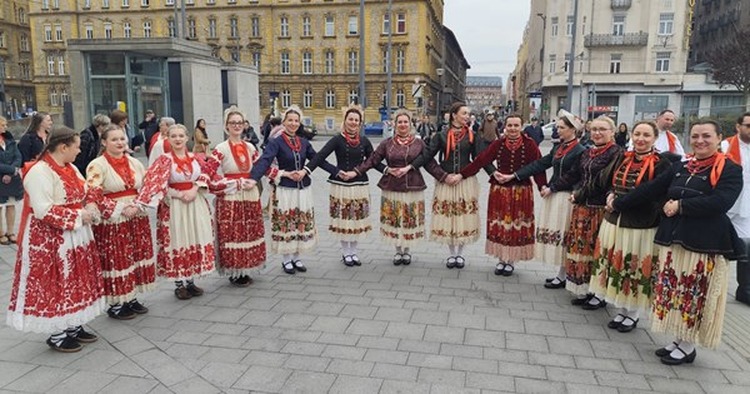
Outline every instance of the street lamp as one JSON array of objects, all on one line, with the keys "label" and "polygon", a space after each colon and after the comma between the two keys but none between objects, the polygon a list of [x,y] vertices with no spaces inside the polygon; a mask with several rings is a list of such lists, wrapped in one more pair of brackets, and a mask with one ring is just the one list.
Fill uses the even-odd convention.
[{"label": "street lamp", "polygon": [[437,89],[436,110],[436,124],[440,122],[440,105],[443,83],[444,68],[438,68],[437,67],[436,72],[438,76],[439,88]]},{"label": "street lamp", "polygon": [[[546,16],[542,13],[535,14],[543,21],[543,29],[542,44],[540,52],[540,74],[539,89],[541,96],[541,102],[544,102],[543,84],[544,74],[544,60],[546,37]],[[541,109],[538,115],[543,115]]]}]

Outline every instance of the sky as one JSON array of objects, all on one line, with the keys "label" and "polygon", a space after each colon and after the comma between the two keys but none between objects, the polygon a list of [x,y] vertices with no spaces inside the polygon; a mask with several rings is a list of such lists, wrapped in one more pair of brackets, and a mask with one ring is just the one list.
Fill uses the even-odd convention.
[{"label": "sky", "polygon": [[473,76],[500,76],[505,80],[515,67],[516,61],[516,55],[530,11],[530,0],[445,0],[443,24],[454,32],[466,59],[471,67],[467,73]]}]

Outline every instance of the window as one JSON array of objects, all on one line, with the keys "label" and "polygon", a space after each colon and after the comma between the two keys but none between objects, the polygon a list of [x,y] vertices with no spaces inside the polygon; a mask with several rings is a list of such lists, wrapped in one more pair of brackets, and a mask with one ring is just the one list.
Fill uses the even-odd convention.
[{"label": "window", "polygon": [[613,33],[611,33],[615,36],[623,36],[624,34],[625,15],[616,15],[614,16],[613,17]]},{"label": "window", "polygon": [[661,13],[659,19],[658,35],[672,35],[673,33],[674,13]]},{"label": "window", "polygon": [[303,16],[303,29],[302,36],[305,37],[310,37],[312,36],[311,29],[311,20],[310,16],[305,15],[307,16]]},{"label": "window", "polygon": [[351,103],[355,103],[362,104],[358,102],[358,91],[357,89],[353,89],[349,91],[348,101],[351,105]]},{"label": "window", "polygon": [[405,53],[404,49],[400,48],[396,50],[396,61],[395,72],[398,73],[404,73],[405,71]]},{"label": "window", "polygon": [[55,27],[55,40],[59,42],[63,41],[63,35],[62,28],[61,24],[56,24]]},{"label": "window", "polygon": [[572,36],[573,32],[574,16],[568,16],[567,19],[566,30],[566,34],[568,37]]},{"label": "window", "polygon": [[58,66],[58,75],[65,75],[65,60],[63,55],[59,55],[57,60]]},{"label": "window", "polygon": [[52,26],[48,24],[46,25],[44,25],[45,37],[45,42],[51,42],[52,40]]},{"label": "window", "polygon": [[324,57],[325,57],[325,73],[328,74],[334,74],[335,72],[335,63],[334,52],[331,50],[326,50]]},{"label": "window", "polygon": [[358,16],[351,15],[349,16],[348,25],[348,35],[357,35],[358,33]]},{"label": "window", "polygon": [[230,4],[236,4],[236,0],[227,0],[227,3]]},{"label": "window", "polygon": [[110,0],[102,0],[102,8],[109,8],[110,6]]},{"label": "window", "polygon": [[106,39],[112,39],[112,23],[107,22],[107,23],[104,24],[104,35]]},{"label": "window", "polygon": [[550,54],[549,57],[549,62],[548,73],[552,74],[556,73],[556,55],[554,54]]},{"label": "window", "polygon": [[5,48],[5,33],[2,31],[0,31],[0,48]]},{"label": "window", "polygon": [[558,36],[558,17],[552,17],[551,19],[551,23],[550,32],[551,36],[554,37]]},{"label": "window", "polygon": [[194,5],[194,0],[185,0],[185,4],[188,5]]},{"label": "window", "polygon": [[283,37],[289,37],[289,26],[288,17],[284,16],[283,15],[280,19],[280,36]]},{"label": "window", "polygon": [[18,17],[17,17],[19,25],[20,24],[25,24],[26,22],[26,14],[24,8],[19,8],[17,13]]},{"label": "window", "polygon": [[165,0],[165,5],[168,6],[174,6],[175,4],[175,0]]},{"label": "window", "polygon": [[303,107],[306,108],[311,108],[312,106],[313,98],[313,94],[311,89],[306,89],[303,93]]},{"label": "window", "polygon": [[280,95],[281,99],[281,106],[285,108],[290,107],[291,105],[291,95],[289,90],[283,90]]},{"label": "window", "polygon": [[261,52],[259,51],[255,51],[252,55],[253,60],[253,64],[259,73],[261,70]]},{"label": "window", "polygon": [[396,106],[400,108],[406,107],[405,106],[405,94],[403,89],[398,89],[396,93]]},{"label": "window", "polygon": [[48,75],[55,75],[55,60],[54,56],[48,55],[47,57]]},{"label": "window", "polygon": [[669,52],[656,52],[656,63],[655,72],[669,72],[670,65],[670,61],[671,53]]},{"label": "window", "polygon": [[151,36],[151,22],[149,21],[144,21],[143,24],[143,37],[148,38],[152,37]]},{"label": "window", "polygon": [[52,8],[55,9],[59,9],[60,7],[59,5],[60,1],[61,0],[53,0],[52,4]]},{"label": "window", "polygon": [[260,37],[260,18],[257,16],[252,16],[251,19],[251,37],[255,38]]},{"label": "window", "polygon": [[123,27],[123,34],[124,38],[131,38],[132,34],[131,30],[131,26],[130,22],[124,22]]},{"label": "window", "polygon": [[348,72],[352,74],[356,74],[359,70],[358,65],[358,52],[354,50],[348,52]]},{"label": "window", "polygon": [[86,24],[85,27],[85,35],[86,39],[93,39],[94,37],[93,25],[91,24]]},{"label": "window", "polygon": [[610,67],[610,74],[619,74],[621,70],[621,64],[622,54],[611,54]]},{"label": "window", "polygon": [[190,18],[192,19],[188,19],[187,23],[188,27],[188,37],[192,39],[196,39],[196,23],[195,19]]},{"label": "window", "polygon": [[91,8],[91,0],[84,0],[83,4],[83,8],[86,9]]},{"label": "window", "polygon": [[42,0],[41,7],[42,10],[48,10],[49,8],[49,0]]},{"label": "window", "polygon": [[70,101],[68,91],[67,93],[67,89],[62,89],[60,96],[60,99],[61,103],[66,103],[64,102]]},{"label": "window", "polygon": [[55,89],[51,89],[49,93],[49,95],[50,105],[54,107],[57,106],[59,106],[58,97],[57,91]]},{"label": "window", "polygon": [[382,51],[382,72],[384,73],[388,73],[389,61],[389,54],[387,48]]},{"label": "window", "polygon": [[383,25],[382,34],[388,34],[390,31],[390,14],[387,13],[383,15]]},{"label": "window", "polygon": [[334,17],[331,15],[326,15],[325,18],[325,27],[324,36],[329,37],[331,37],[335,35],[335,24]]},{"label": "window", "polygon": [[[25,34],[21,34],[19,40],[19,47],[20,51],[25,52],[29,52],[30,50],[29,39],[27,35]],[[3,44],[0,44],[0,46],[4,46],[4,42]],[[0,42],[1,40],[2,42],[2,38],[0,37]],[[0,32],[0,36],[3,34],[1,33]]]},{"label": "window", "polygon": [[571,58],[569,53],[566,53],[565,55],[563,67],[563,71],[567,73],[568,72],[568,68],[570,65],[570,60]]},{"label": "window", "polygon": [[710,116],[734,115],[743,111],[745,107],[745,101],[743,95],[711,95],[711,101]]},{"label": "window", "polygon": [[20,74],[21,72],[20,78],[23,80],[31,80],[31,69],[30,64],[26,63],[20,63]]},{"label": "window", "polygon": [[396,33],[398,34],[402,34],[406,33],[406,14],[404,13],[397,13],[397,24]]},{"label": "window", "polygon": [[290,57],[289,52],[282,52],[280,55],[281,60],[280,63],[280,73],[283,74],[290,74]]},{"label": "window", "polygon": [[170,18],[168,20],[167,18],[168,30],[168,35],[173,38],[176,37],[176,27],[174,19]]},{"label": "window", "polygon": [[123,8],[125,8],[129,7],[129,0],[122,0],[122,4],[121,2]]},{"label": "window", "polygon": [[326,108],[331,109],[336,107],[336,101],[335,92],[331,89],[327,89],[325,95],[326,104]]},{"label": "window", "polygon": [[213,18],[209,18],[208,23],[209,21],[208,34],[209,38],[216,38],[217,34],[217,26],[216,19],[212,17]]},{"label": "window", "polygon": [[141,7],[148,7],[149,5],[150,0],[141,0]]},{"label": "window", "polygon": [[215,4],[215,0],[206,0],[206,4],[209,5],[213,5]]},{"label": "window", "polygon": [[304,51],[303,53],[302,60],[302,73],[308,75],[313,73],[312,58],[312,53],[308,51]]},{"label": "window", "polygon": [[239,36],[238,27],[238,21],[237,17],[231,17],[230,20],[230,37],[232,38],[236,38]]}]

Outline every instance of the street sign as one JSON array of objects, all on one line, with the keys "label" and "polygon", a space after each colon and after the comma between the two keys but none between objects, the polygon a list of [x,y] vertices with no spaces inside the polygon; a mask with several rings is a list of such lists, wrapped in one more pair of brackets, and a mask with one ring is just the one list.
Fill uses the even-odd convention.
[{"label": "street sign", "polygon": [[416,98],[420,98],[423,97],[423,86],[425,85],[416,83],[412,85],[412,97]]}]

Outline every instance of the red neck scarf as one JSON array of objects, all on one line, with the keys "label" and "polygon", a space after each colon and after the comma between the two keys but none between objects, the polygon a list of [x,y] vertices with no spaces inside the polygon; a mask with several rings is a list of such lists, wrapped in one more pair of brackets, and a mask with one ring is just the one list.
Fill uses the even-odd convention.
[{"label": "red neck scarf", "polygon": [[250,171],[250,158],[246,143],[241,141],[236,143],[229,140],[229,144],[232,156],[240,172],[245,173]]},{"label": "red neck scarf", "polygon": [[517,138],[513,139],[507,137],[504,139],[504,143],[505,147],[511,151],[514,151],[520,148],[523,144],[523,137],[519,135]]},{"label": "red neck scarf", "polygon": [[52,169],[61,179],[66,188],[78,191],[83,195],[85,181],[80,178],[75,168],[71,164],[59,165],[52,157],[49,153],[43,155],[41,160],[47,163]]},{"label": "red neck scarf", "polygon": [[689,157],[686,167],[689,173],[693,175],[700,173],[710,168],[711,170],[709,180],[712,187],[716,186],[725,166],[727,157],[722,153],[716,153],[710,157],[703,159],[698,159],[691,155]]},{"label": "red neck scarf", "polygon": [[667,138],[668,142],[668,148],[670,153],[675,153],[676,149],[676,136],[671,132],[667,130],[666,133]]},{"label": "red neck scarf", "polygon": [[456,149],[457,145],[468,135],[470,143],[473,143],[473,133],[471,129],[467,126],[463,126],[459,131],[453,127],[450,128],[447,133],[447,140],[445,156],[447,158],[452,151]]},{"label": "red neck scarf", "polygon": [[395,142],[400,145],[407,145],[411,144],[414,140],[415,136],[410,133],[406,136],[401,136],[397,134],[394,137]]},{"label": "red neck scarf", "polygon": [[176,171],[188,177],[192,176],[193,168],[193,163],[194,157],[187,152],[185,158],[180,158],[175,155],[174,152],[171,152],[171,155],[176,166]]},{"label": "red neck scarf", "polygon": [[360,142],[360,134],[356,132],[353,134],[349,133],[345,130],[341,133],[344,138],[349,146],[354,147],[355,147],[359,146]]},{"label": "red neck scarf", "polygon": [[568,153],[576,146],[577,146],[579,142],[576,138],[574,138],[570,141],[562,144],[557,150],[554,155],[555,160],[556,159],[560,159],[562,158]]},{"label": "red neck scarf", "polygon": [[284,132],[283,131],[282,136],[285,142],[290,148],[292,151],[296,152],[300,152],[302,143],[301,145],[300,137],[293,135],[291,136]]},{"label": "red neck scarf", "polygon": [[126,189],[132,189],[135,185],[135,176],[134,172],[130,166],[129,160],[124,153],[120,158],[115,158],[113,157],[105,151],[103,155],[109,164],[123,181]]},{"label": "red neck scarf", "polygon": [[588,152],[590,158],[594,158],[600,155],[601,155],[607,151],[613,146],[614,146],[614,142],[613,141],[609,141],[609,142],[601,146],[590,148]]},{"label": "red neck scarf", "polygon": [[[618,169],[616,174],[621,174],[621,185],[625,188],[627,177],[631,170],[636,170],[640,169],[639,174],[635,182],[635,186],[641,185],[640,184],[647,172],[648,172],[648,181],[654,178],[655,165],[659,160],[659,156],[652,151],[652,152],[643,157],[641,161],[636,161],[636,152],[630,151],[625,153],[625,159]],[[613,179],[613,186],[615,186],[616,175]]]}]

